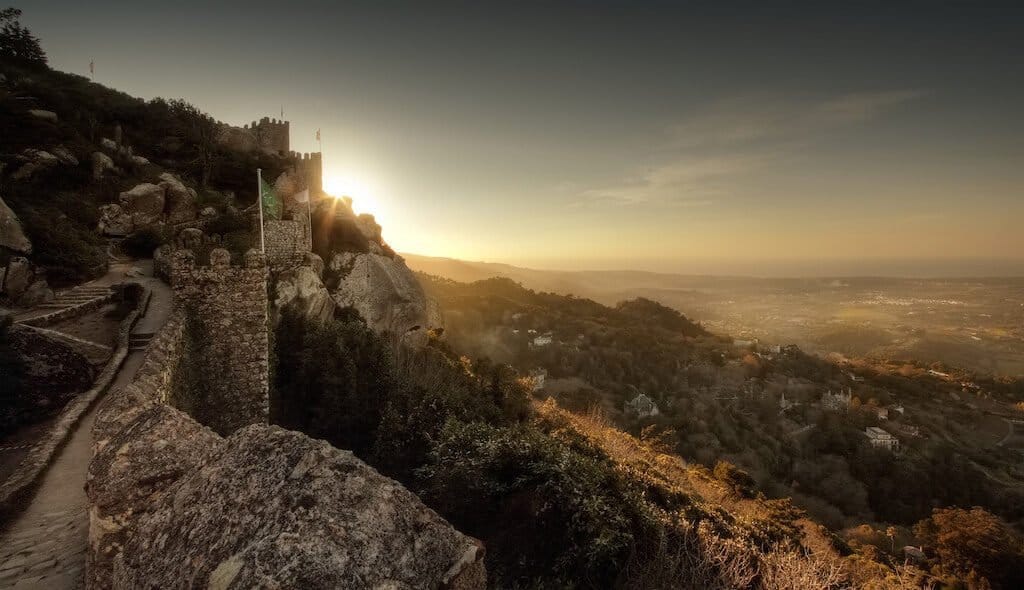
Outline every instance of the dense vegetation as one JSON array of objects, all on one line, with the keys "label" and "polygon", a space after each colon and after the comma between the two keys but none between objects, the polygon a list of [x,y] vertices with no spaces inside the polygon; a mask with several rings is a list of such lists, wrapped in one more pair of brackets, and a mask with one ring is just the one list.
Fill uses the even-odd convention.
[{"label": "dense vegetation", "polygon": [[[34,37],[17,22],[18,11],[0,10],[0,55],[32,56],[27,48],[33,40],[42,58],[0,59],[0,73],[6,80],[0,87],[0,196],[16,212],[33,244],[32,261],[46,269],[49,282],[57,287],[101,275],[106,267],[105,242],[95,232],[101,205],[117,201],[119,193],[143,182],[153,182],[162,171],[172,171],[185,182],[200,189],[200,207],[212,206],[222,216],[256,201],[252,170],[260,166],[271,179],[288,166],[285,159],[260,152],[245,154],[225,149],[214,141],[219,123],[196,107],[182,100],[155,99],[146,101],[103,86],[81,76],[50,70],[45,65],[45,56]],[[121,129],[122,143],[151,162],[142,166],[121,153],[109,152],[117,171],[98,180],[92,177],[91,154],[101,150],[100,139],[114,137],[116,126]],[[52,151],[60,146],[80,162],[76,165],[63,164],[39,169],[29,177],[15,180],[12,175],[22,164],[26,150]],[[132,253],[141,253],[160,240],[151,233],[133,239],[127,244]],[[224,236],[228,245],[247,243],[248,221],[243,232],[232,226],[233,236]],[[56,113],[57,122],[30,115],[33,108]]]},{"label": "dense vegetation", "polygon": [[[850,382],[849,369],[789,347],[774,354],[757,355],[711,335],[673,310],[647,300],[627,301],[611,309],[581,298],[529,291],[504,278],[464,284],[422,275],[420,280],[445,309],[448,341],[471,354],[494,355],[524,371],[543,368],[548,376],[546,390],[565,406],[583,412],[596,410],[638,436],[656,436],[664,449],[707,466],[742,495],[758,489],[772,497],[789,498],[851,541],[860,522],[891,523],[902,543],[872,545],[872,560],[902,562],[902,545],[924,541],[911,528],[941,506],[983,506],[1009,520],[1020,520],[1024,499],[1020,488],[996,482],[981,471],[983,465],[997,465],[1009,451],[965,449],[936,434],[907,440],[907,451],[897,454],[870,446],[863,429],[880,423],[874,409],[901,402],[923,428],[942,427],[926,420],[943,385],[932,378],[863,371],[849,411],[825,412],[814,404],[816,391],[836,390]],[[661,413],[643,418],[624,410],[625,403],[641,392],[653,398]],[[803,404],[781,411],[778,398],[782,394]],[[535,336],[551,333],[552,344],[534,345]],[[888,422],[898,427],[910,422],[897,413]],[[963,569],[944,571],[954,577],[967,575]]]}]

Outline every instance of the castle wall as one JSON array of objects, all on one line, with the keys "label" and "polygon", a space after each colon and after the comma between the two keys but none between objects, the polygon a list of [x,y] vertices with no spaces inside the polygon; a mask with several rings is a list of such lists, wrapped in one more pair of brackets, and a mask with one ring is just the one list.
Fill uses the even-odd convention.
[{"label": "castle wall", "polygon": [[270,267],[275,270],[293,267],[301,264],[305,254],[309,251],[308,221],[303,210],[301,219],[285,220],[265,220],[264,225],[264,244],[267,262]]},{"label": "castle wall", "polygon": [[249,130],[255,135],[256,143],[258,148],[280,153],[285,154],[290,153],[290,123],[291,122],[263,117],[260,121],[251,123],[251,126],[248,125],[243,128]]},{"label": "castle wall", "polygon": [[219,433],[228,434],[245,425],[268,422],[269,409],[269,363],[267,272],[263,255],[253,249],[247,252],[243,267],[230,267],[230,255],[226,250],[216,249],[210,253],[211,266],[196,266],[193,252],[181,249],[173,254],[171,274],[175,303],[186,314],[189,355],[189,382],[180,391],[185,392],[174,399],[176,406]]}]

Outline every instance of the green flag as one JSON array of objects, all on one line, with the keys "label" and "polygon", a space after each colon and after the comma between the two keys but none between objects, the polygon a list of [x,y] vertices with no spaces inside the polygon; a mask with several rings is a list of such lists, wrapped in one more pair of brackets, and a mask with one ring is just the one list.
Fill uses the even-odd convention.
[{"label": "green flag", "polygon": [[273,188],[265,181],[261,179],[260,196],[262,202],[262,206],[265,218],[279,218],[281,213],[281,202],[275,193]]}]

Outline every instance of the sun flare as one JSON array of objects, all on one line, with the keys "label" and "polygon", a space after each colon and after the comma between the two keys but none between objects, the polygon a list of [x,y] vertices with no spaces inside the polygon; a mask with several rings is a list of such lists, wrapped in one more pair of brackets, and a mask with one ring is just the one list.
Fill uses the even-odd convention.
[{"label": "sun flare", "polygon": [[352,199],[352,207],[356,213],[368,213],[378,217],[383,213],[380,203],[373,188],[362,180],[352,175],[327,173],[323,179],[324,190],[329,194],[337,198],[348,197]]}]

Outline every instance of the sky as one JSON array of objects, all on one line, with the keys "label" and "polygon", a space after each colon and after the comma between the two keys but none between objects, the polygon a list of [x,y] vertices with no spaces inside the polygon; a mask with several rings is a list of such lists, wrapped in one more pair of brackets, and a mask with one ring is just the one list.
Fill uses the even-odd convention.
[{"label": "sky", "polygon": [[356,209],[374,213],[396,251],[560,269],[625,269],[732,274],[1024,274],[1024,12],[1010,4],[975,2],[514,2],[193,2],[30,0],[21,21],[39,36],[54,68],[87,75],[90,60],[96,61],[96,81],[142,97],[185,98],[224,122],[239,125],[267,116],[291,120],[293,150],[316,151],[315,130],[322,129],[326,187],[353,196]]}]

